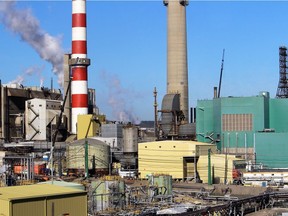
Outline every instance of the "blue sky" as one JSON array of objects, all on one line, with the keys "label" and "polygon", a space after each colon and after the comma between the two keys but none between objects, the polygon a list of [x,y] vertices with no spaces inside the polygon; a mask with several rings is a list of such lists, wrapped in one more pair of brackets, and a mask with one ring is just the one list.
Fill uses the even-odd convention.
[{"label": "blue sky", "polygon": [[[224,70],[221,91],[221,96],[255,96],[261,91],[269,91],[271,96],[275,98],[279,77],[279,59],[278,52],[279,46],[288,45],[288,30],[287,26],[288,16],[288,2],[282,1],[277,2],[269,1],[232,1],[190,1],[187,11],[189,91],[189,105],[195,107],[198,99],[211,99],[213,95],[213,87],[218,85],[223,47],[225,50],[225,57]],[[87,1],[88,33],[88,55],[92,62],[88,69],[89,77],[89,88],[96,88],[96,101],[101,113],[106,114],[109,119],[119,120],[119,113],[123,111],[130,114],[132,119],[145,120],[154,120],[153,95],[153,89],[157,86],[159,106],[166,91],[166,9],[161,1]],[[50,87],[51,76],[54,80],[54,87],[58,88],[57,77],[52,70],[52,65],[39,56],[39,52],[3,23],[3,11],[0,10],[0,39],[1,59],[0,78],[3,83],[9,83],[21,75],[23,86],[39,86],[42,80],[45,87]],[[71,1],[18,1],[15,6],[15,10],[20,11],[29,10],[29,14],[39,21],[39,28],[43,31],[59,41],[62,51],[66,53],[71,52]]]}]

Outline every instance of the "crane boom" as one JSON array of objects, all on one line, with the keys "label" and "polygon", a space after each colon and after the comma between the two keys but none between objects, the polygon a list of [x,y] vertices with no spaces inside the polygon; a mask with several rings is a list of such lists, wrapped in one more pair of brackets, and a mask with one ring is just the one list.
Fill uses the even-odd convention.
[{"label": "crane boom", "polygon": [[222,79],[223,69],[224,65],[224,61],[225,49],[223,49],[222,60],[220,74],[219,84],[218,89],[218,99],[220,96],[221,89]]},{"label": "crane boom", "polygon": [[71,78],[70,76],[69,81],[65,95],[63,103],[61,107],[61,111],[59,116],[59,120],[56,125],[56,129],[52,137],[51,147],[50,151],[50,155],[48,163],[51,167],[51,177],[52,181],[54,177],[53,174],[53,159],[55,144],[57,136],[60,126],[63,114],[66,101],[69,94],[70,89],[71,85]]}]

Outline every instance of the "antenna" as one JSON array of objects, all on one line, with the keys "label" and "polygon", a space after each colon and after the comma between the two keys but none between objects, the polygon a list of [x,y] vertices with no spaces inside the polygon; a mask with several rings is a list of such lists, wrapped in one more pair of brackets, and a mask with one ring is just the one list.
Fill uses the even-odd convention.
[{"label": "antenna", "polygon": [[218,89],[218,99],[220,96],[221,87],[222,81],[222,76],[224,64],[224,61],[225,49],[223,49],[222,60],[220,73],[220,77]]}]

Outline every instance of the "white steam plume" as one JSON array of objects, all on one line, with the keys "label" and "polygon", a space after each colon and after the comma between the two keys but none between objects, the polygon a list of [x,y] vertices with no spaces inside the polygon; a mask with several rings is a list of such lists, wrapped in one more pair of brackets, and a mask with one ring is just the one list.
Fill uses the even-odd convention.
[{"label": "white steam plume", "polygon": [[44,77],[42,75],[43,69],[44,71],[44,66],[42,67],[36,66],[32,66],[24,70],[24,72],[20,75],[17,76],[16,79],[13,80],[8,83],[9,84],[23,84],[28,76],[35,76],[39,77],[40,83],[40,87],[42,87],[44,82]]},{"label": "white steam plume", "polygon": [[134,124],[138,124],[141,122],[134,112],[132,102],[134,100],[138,97],[137,96],[133,91],[126,89],[123,88],[119,79],[114,75],[109,74],[104,71],[102,71],[100,75],[107,85],[109,90],[109,95],[108,104],[111,106],[112,110],[113,120],[125,122],[130,122]]},{"label": "white steam plume", "polygon": [[23,83],[25,79],[24,76],[20,75],[17,75],[16,79],[13,80],[8,83],[9,84],[19,84],[19,85]]},{"label": "white steam plume", "polygon": [[53,71],[58,77],[58,82],[59,86],[63,87],[63,58],[64,52],[60,45],[62,44],[60,38],[54,37],[45,32],[40,26],[38,19],[33,16],[31,10],[27,9],[17,9],[14,1],[7,1],[0,1],[0,22],[4,24],[9,30],[19,35],[25,41],[32,46],[42,59],[52,64]]}]

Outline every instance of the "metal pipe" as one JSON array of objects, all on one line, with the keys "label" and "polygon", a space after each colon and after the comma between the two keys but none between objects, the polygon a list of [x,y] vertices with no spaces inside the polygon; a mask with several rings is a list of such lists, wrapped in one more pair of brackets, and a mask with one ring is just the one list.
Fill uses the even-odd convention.
[{"label": "metal pipe", "polygon": [[34,158],[32,156],[31,160],[32,158],[32,180],[34,180],[34,173],[35,175],[34,168]]},{"label": "metal pipe", "polygon": [[223,132],[222,137],[221,146],[222,144],[221,148],[221,152],[223,155],[224,151],[224,140],[225,136]]},{"label": "metal pipe", "polygon": [[217,98],[217,87],[214,87],[214,98],[213,96],[214,99]]},{"label": "metal pipe", "polygon": [[155,117],[154,122],[154,128],[155,136],[158,140],[159,137],[158,132],[158,115],[157,106],[158,108],[157,99],[157,91],[155,86],[154,88],[154,93],[153,91],[154,95],[154,119]]},{"label": "metal pipe", "polygon": [[194,161],[194,180],[196,184],[196,182],[197,178],[196,180],[197,176],[197,166],[196,168],[197,164],[196,162],[197,150],[198,148],[196,144],[195,146]]},{"label": "metal pipe", "polygon": [[238,152],[238,132],[236,132],[236,155]]},{"label": "metal pipe", "polygon": [[228,156],[230,152],[230,133],[228,133],[227,136],[227,147],[226,147],[228,152]]},{"label": "metal pipe", "polygon": [[28,158],[26,159],[27,165],[27,180],[30,180],[30,159]]},{"label": "metal pipe", "polygon": [[211,170],[211,149],[208,149],[208,185],[212,185]]},{"label": "metal pipe", "polygon": [[254,159],[255,163],[254,161],[255,165],[257,161],[256,160],[256,134],[254,133],[253,139],[254,138],[253,142],[254,146],[254,153],[253,151],[254,155]]},{"label": "metal pipe", "polygon": [[193,123],[194,115],[193,111],[193,107],[191,107],[190,110],[190,123]]},{"label": "metal pipe", "polygon": [[23,180],[23,162],[21,157],[20,162],[21,160],[20,164],[20,168],[21,172],[20,175],[20,179]]},{"label": "metal pipe", "polygon": [[245,132],[244,138],[245,152],[245,159],[247,162],[247,135]]},{"label": "metal pipe", "polygon": [[8,88],[6,85],[5,90],[5,112],[4,114],[5,116],[3,120],[4,120],[4,136],[6,141],[11,141],[9,140],[10,138],[10,130],[9,113],[10,115],[9,108],[9,103],[8,92]]},{"label": "metal pipe", "polygon": [[3,122],[2,113],[2,102],[3,98],[2,93],[2,82],[0,78],[0,98],[1,96],[0,101],[0,138],[3,138],[3,129],[2,120]]},{"label": "metal pipe", "polygon": [[227,184],[228,183],[227,180],[228,164],[227,152],[227,148],[226,146],[225,159],[225,163],[224,178],[224,184]]},{"label": "metal pipe", "polygon": [[64,68],[63,66],[64,74],[64,92],[67,92],[68,95],[64,110],[65,115],[67,118],[67,129],[70,133],[71,131],[71,89],[68,90],[70,91],[67,91],[68,87],[71,77],[71,69],[69,63],[70,58],[71,60],[71,55],[69,54],[65,54],[64,57]]},{"label": "metal pipe", "polygon": [[26,158],[24,158],[24,164],[26,168],[26,170],[24,174],[25,175],[25,179],[28,180],[28,162]]},{"label": "metal pipe", "polygon": [[92,121],[94,120],[92,116],[91,118],[86,132],[85,139],[85,177],[88,178],[89,178],[89,166],[88,162],[89,158],[88,147],[88,135],[91,125]]}]

